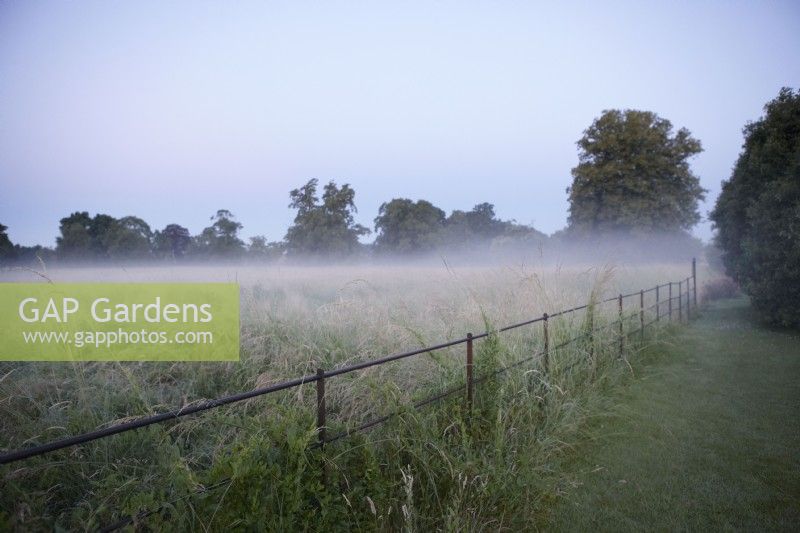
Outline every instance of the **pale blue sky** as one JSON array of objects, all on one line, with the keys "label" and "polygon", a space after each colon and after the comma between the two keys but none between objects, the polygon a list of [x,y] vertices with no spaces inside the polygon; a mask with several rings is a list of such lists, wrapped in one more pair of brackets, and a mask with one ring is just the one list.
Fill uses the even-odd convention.
[{"label": "pale blue sky", "polygon": [[[742,145],[741,129],[782,86],[800,86],[800,4],[793,2],[557,2],[545,4],[530,2],[7,2],[0,3],[0,218],[15,243],[53,245],[60,218],[76,210],[143,217],[155,229],[177,221],[197,234],[219,207],[233,211],[245,227],[242,235],[281,240],[294,215],[288,206],[288,191],[313,177],[349,183],[355,188],[359,222],[371,227],[380,203],[395,197],[426,198],[447,211],[487,201],[495,204],[498,215],[552,232],[564,226],[567,215],[566,189],[577,158],[575,140],[605,108],[649,109],[694,133],[706,149],[691,166],[711,193],[702,213],[709,210]],[[711,231],[706,222],[695,233],[707,239]]]}]

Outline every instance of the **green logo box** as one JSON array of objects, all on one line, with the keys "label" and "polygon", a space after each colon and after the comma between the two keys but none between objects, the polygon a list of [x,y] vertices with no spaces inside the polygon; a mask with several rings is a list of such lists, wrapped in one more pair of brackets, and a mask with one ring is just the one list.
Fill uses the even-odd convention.
[{"label": "green logo box", "polygon": [[235,283],[0,283],[0,361],[239,361],[239,287]]}]

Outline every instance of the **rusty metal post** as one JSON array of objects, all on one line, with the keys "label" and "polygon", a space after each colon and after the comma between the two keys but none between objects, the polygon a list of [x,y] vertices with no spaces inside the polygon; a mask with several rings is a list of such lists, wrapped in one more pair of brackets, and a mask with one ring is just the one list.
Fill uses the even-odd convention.
[{"label": "rusty metal post", "polygon": [[544,342],[543,359],[543,373],[548,376],[549,370],[549,339],[548,314],[544,312],[543,317],[543,338]]},{"label": "rusty metal post", "polygon": [[321,446],[325,445],[326,435],[326,415],[325,392],[325,373],[323,369],[317,369],[316,373],[318,378],[316,383],[317,395],[317,419],[318,439]]},{"label": "rusty metal post", "polygon": [[692,303],[691,288],[690,282],[692,277],[686,279],[686,283],[687,313],[687,323],[691,317]]},{"label": "rusty metal post", "polygon": [[643,344],[644,342],[644,291],[643,288],[640,292],[640,309],[639,313],[640,323],[640,339]]},{"label": "rusty metal post", "polygon": [[690,320],[691,316],[692,305],[691,286],[690,281],[691,283],[691,277],[686,278],[686,296],[687,306],[686,305],[687,314],[686,312],[687,322]]},{"label": "rusty metal post", "polygon": [[467,405],[467,412],[470,417],[472,412],[474,388],[473,371],[473,333],[467,333],[466,354],[466,367]]},{"label": "rusty metal post", "polygon": [[660,294],[659,296],[660,285],[655,286],[655,293],[656,303],[655,307],[656,311],[656,322],[660,321]]},{"label": "rusty metal post", "polygon": [[624,335],[623,312],[623,297],[621,293],[618,298],[618,304],[619,326],[619,357],[623,359],[624,349]]},{"label": "rusty metal post", "polygon": [[673,294],[672,290],[673,282],[669,281],[668,306],[668,321],[670,321],[671,323],[673,311]]},{"label": "rusty metal post", "polygon": [[594,322],[593,318],[595,309],[593,304],[589,309],[588,332],[588,336],[589,348],[588,352],[589,358],[589,362],[593,370],[594,352]]},{"label": "rusty metal post", "polygon": [[693,291],[693,295],[694,305],[695,311],[698,307],[697,296],[697,281],[696,262],[696,258],[692,258],[692,269]]},{"label": "rusty metal post", "polygon": [[[317,393],[317,419],[318,441],[320,445],[320,449],[323,449],[326,442],[326,413],[325,390],[325,373],[323,369],[318,368],[316,373],[317,377],[316,387]],[[323,487],[327,487],[327,467],[323,457],[321,465],[321,476]]]},{"label": "rusty metal post", "polygon": [[682,294],[683,282],[679,280],[678,293],[678,298],[679,302],[678,311],[678,319],[679,323],[682,323],[683,319],[683,311],[682,300],[683,292]]}]

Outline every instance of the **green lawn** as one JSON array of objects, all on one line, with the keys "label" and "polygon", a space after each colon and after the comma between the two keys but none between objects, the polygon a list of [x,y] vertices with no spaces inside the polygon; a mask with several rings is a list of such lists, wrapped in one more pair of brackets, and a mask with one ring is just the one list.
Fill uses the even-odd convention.
[{"label": "green lawn", "polygon": [[613,412],[597,416],[589,428],[590,439],[576,449],[572,460],[564,467],[569,474],[545,527],[549,530],[584,531],[639,531],[800,530],[800,333],[774,331],[758,325],[745,299],[717,303],[704,310],[702,316],[678,334],[665,355],[644,355],[647,364],[634,364],[636,378],[615,396]]}]

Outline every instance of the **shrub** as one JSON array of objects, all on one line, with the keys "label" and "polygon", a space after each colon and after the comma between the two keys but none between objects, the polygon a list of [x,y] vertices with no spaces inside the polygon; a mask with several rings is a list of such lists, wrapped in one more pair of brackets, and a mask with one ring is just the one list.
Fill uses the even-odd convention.
[{"label": "shrub", "polygon": [[701,293],[701,298],[703,302],[707,302],[721,299],[732,298],[740,294],[739,288],[735,281],[728,277],[714,278],[703,285]]},{"label": "shrub", "polygon": [[725,183],[711,216],[717,230],[716,243],[723,251],[723,261],[728,272],[750,296],[754,306],[768,322],[778,325],[800,327],[800,309],[797,305],[800,294],[800,93],[784,87],[777,97],[765,106],[766,115],[758,121],[747,125],[744,130],[745,143],[730,179]]}]

